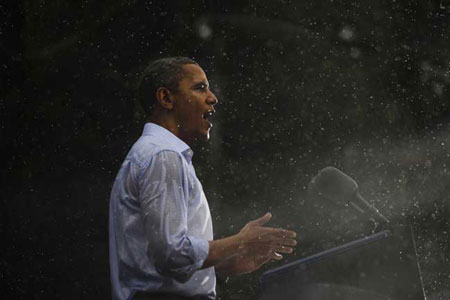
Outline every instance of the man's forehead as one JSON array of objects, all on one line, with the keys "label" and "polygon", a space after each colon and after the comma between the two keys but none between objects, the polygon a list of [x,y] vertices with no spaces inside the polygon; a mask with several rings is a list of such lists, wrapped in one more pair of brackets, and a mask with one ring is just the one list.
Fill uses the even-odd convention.
[{"label": "man's forehead", "polygon": [[201,67],[195,64],[184,64],[182,68],[182,76],[181,80],[188,79],[186,80],[193,81],[200,81],[207,80],[206,75]]}]

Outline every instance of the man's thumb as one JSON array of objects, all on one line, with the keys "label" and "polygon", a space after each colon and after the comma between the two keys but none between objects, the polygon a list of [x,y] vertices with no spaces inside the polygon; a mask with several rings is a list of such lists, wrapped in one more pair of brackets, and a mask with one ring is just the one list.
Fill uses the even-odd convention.
[{"label": "man's thumb", "polygon": [[256,226],[261,226],[265,224],[270,221],[270,220],[272,216],[270,212],[268,212],[263,216],[257,219],[250,222],[249,225]]}]

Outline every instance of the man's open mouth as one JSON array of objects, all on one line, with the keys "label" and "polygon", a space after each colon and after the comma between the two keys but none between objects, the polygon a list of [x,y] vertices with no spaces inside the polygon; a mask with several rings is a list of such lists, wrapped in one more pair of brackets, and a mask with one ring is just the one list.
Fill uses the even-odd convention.
[{"label": "man's open mouth", "polygon": [[208,122],[211,126],[212,124],[209,119],[210,118],[215,114],[215,111],[213,110],[208,110],[207,112],[203,114],[203,119],[207,121],[207,124]]}]

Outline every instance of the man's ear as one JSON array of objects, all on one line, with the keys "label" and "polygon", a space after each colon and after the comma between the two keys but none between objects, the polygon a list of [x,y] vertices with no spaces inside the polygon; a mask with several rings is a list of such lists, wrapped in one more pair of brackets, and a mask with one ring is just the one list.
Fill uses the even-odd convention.
[{"label": "man's ear", "polygon": [[159,87],[156,92],[156,98],[159,104],[160,105],[165,109],[169,110],[173,109],[174,102],[171,91],[165,87]]}]

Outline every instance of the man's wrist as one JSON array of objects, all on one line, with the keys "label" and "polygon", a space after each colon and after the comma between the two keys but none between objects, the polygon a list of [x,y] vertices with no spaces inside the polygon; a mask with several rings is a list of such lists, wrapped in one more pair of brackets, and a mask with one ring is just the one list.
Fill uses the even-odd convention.
[{"label": "man's wrist", "polygon": [[203,268],[204,268],[216,265],[238,253],[240,246],[240,238],[237,234],[221,239],[217,240],[209,241],[209,251],[208,256],[204,263]]}]

